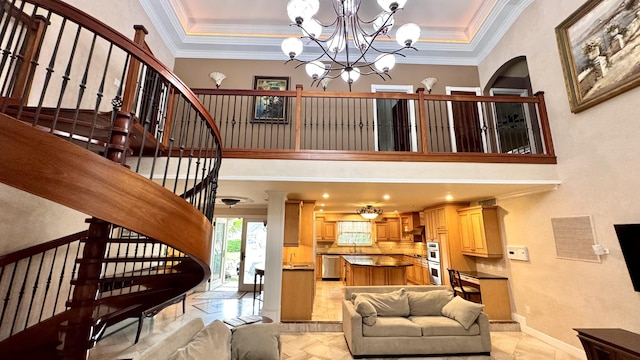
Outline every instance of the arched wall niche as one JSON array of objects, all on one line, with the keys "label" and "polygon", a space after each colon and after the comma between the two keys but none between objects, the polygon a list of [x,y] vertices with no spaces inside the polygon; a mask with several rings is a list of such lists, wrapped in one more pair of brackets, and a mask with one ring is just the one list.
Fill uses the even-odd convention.
[{"label": "arched wall niche", "polygon": [[531,86],[527,61],[525,56],[519,56],[508,61],[499,68],[489,80],[486,85],[483,92],[484,95],[490,95],[490,89],[495,88],[522,89],[526,89],[529,95],[532,96],[533,92]]}]

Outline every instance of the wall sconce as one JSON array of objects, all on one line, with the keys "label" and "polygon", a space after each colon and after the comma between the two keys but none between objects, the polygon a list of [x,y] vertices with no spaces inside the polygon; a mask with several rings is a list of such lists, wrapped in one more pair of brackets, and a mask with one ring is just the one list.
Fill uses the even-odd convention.
[{"label": "wall sconce", "polygon": [[213,72],[209,74],[210,78],[216,83],[216,88],[219,88],[222,82],[226,77],[227,76],[222,73],[218,72]]},{"label": "wall sconce", "polygon": [[434,86],[436,82],[437,84],[437,78],[433,77],[430,77],[423,79],[421,82],[425,87],[428,93],[430,94],[432,90],[433,84]]}]

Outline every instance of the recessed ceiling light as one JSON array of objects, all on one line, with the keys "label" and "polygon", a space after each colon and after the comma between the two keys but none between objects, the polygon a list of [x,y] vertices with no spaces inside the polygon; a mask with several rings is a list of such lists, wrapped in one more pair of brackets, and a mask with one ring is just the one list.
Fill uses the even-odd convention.
[{"label": "recessed ceiling light", "polygon": [[453,196],[451,194],[447,194],[445,198],[448,202],[449,201],[453,200]]},{"label": "recessed ceiling light", "polygon": [[383,199],[388,200],[390,199],[390,196],[389,195],[385,195],[384,194]]},{"label": "recessed ceiling light", "polygon": [[326,193],[321,196],[325,199],[329,198],[329,194]]},{"label": "recessed ceiling light", "polygon": [[323,212],[325,210],[323,209],[319,209],[320,212]]},{"label": "recessed ceiling light", "polygon": [[323,203],[319,204],[321,207],[324,207],[325,205],[326,204]]}]

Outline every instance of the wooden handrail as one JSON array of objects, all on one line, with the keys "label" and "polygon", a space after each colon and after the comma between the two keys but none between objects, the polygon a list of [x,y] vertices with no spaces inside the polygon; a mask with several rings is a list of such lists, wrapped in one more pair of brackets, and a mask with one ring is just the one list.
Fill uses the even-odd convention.
[{"label": "wooden handrail", "polygon": [[[117,224],[165,243],[182,251],[191,256],[205,268],[210,257],[210,244],[212,225],[200,211],[170,191],[111,161],[49,134],[44,133],[0,113],[0,182],[26,191],[111,223]],[[131,212],[113,212],[118,208],[139,210]],[[21,169],[29,169],[28,176]],[[165,207],[157,207],[157,203],[163,203]],[[50,164],[57,164],[56,169]]]}]

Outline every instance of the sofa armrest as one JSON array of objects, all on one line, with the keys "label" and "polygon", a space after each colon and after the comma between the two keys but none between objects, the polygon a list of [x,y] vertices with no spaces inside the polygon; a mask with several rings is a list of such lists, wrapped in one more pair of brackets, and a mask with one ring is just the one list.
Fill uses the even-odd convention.
[{"label": "sofa armrest", "polygon": [[477,322],[480,328],[480,334],[482,338],[482,346],[487,352],[491,352],[491,345],[490,330],[489,319],[487,315],[483,312],[481,312],[478,317]]},{"label": "sofa armrest", "polygon": [[343,332],[348,345],[352,352],[357,351],[354,347],[355,345],[357,347],[360,342],[359,339],[363,339],[363,334],[362,330],[363,324],[361,315],[357,312],[352,302],[348,300],[343,300],[342,308],[343,314]]}]

